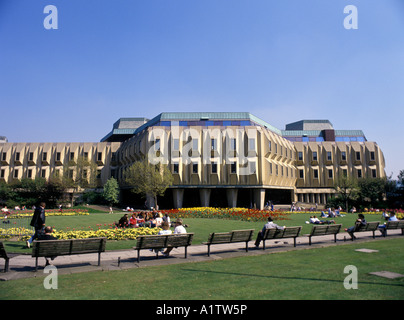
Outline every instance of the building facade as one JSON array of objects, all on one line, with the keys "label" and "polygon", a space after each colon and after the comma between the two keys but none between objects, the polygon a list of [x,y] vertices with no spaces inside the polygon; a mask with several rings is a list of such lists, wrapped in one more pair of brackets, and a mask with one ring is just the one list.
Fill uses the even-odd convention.
[{"label": "building facade", "polygon": [[127,191],[132,186],[125,184],[125,170],[135,162],[145,157],[151,162],[168,164],[174,178],[174,183],[166,193],[166,206],[179,207],[192,205],[201,206],[239,206],[263,208],[266,202],[285,203],[298,202],[323,205],[334,195],[334,182],[341,177],[351,177],[355,179],[385,177],[383,154],[376,142],[369,142],[361,130],[335,130],[329,120],[304,120],[286,125],[285,130],[280,130],[249,113],[241,112],[191,112],[187,113],[162,113],[150,120],[143,118],[121,118],[113,126],[113,130],[97,143],[0,143],[0,180],[10,182],[14,179],[42,177],[47,179],[70,164],[76,157],[83,156],[97,164],[100,187],[112,176],[117,178],[128,203],[131,196]]}]

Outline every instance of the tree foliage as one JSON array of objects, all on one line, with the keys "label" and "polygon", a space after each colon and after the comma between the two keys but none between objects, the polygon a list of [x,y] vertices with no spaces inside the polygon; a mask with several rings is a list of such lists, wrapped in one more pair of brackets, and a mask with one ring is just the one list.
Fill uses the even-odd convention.
[{"label": "tree foliage", "polygon": [[119,186],[117,181],[114,177],[110,177],[112,178],[108,179],[104,186],[103,195],[104,198],[111,206],[119,202]]},{"label": "tree foliage", "polygon": [[147,159],[143,159],[142,161],[137,161],[126,170],[125,175],[125,183],[132,187],[132,191],[136,193],[141,194],[145,197],[150,196],[154,198],[154,203],[157,207],[157,196],[162,196],[165,192],[168,187],[172,185],[173,181],[173,177],[170,170],[168,169],[167,165],[160,164],[154,165],[149,163]]},{"label": "tree foliage", "polygon": [[342,200],[345,206],[345,210],[348,211],[349,209],[349,202],[350,202],[357,199],[359,194],[359,188],[356,180],[346,177],[342,177],[338,179],[337,179],[334,184],[334,188],[339,196]]}]

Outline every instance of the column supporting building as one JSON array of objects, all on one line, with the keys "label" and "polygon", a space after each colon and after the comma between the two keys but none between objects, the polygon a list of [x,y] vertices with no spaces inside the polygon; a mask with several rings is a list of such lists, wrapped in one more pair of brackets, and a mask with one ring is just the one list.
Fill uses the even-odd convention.
[{"label": "column supporting building", "polygon": [[174,208],[182,208],[183,204],[184,189],[172,189],[173,195],[173,200]]},{"label": "column supporting building", "polygon": [[226,192],[227,196],[228,206],[232,208],[237,207],[237,200],[238,190],[236,189],[227,189]]}]

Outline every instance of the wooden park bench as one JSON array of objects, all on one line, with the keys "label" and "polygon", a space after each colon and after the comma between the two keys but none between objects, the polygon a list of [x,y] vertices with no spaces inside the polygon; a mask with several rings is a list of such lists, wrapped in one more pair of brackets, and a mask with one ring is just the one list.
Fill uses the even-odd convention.
[{"label": "wooden park bench", "polygon": [[16,254],[12,253],[12,254],[6,252],[4,245],[1,241],[0,244],[0,257],[5,259],[4,273],[9,271],[9,260],[15,256],[19,255],[20,254]]},{"label": "wooden park bench", "polygon": [[210,234],[207,242],[202,243],[208,246],[208,251],[207,253],[209,257],[210,255],[210,246],[213,244],[223,244],[228,243],[245,242],[246,246],[246,252],[248,252],[248,242],[251,241],[254,231],[254,229],[250,229],[246,230],[235,230],[228,232],[218,232],[212,233]]},{"label": "wooden park bench", "polygon": [[396,221],[387,221],[384,228],[385,232],[383,232],[383,233],[384,238],[387,234],[387,230],[392,230],[401,229],[402,235],[404,235],[404,220],[400,220]]},{"label": "wooden park bench", "polygon": [[105,237],[101,238],[74,239],[64,240],[37,240],[33,242],[32,257],[36,257],[35,270],[37,270],[38,266],[38,257],[53,257],[69,255],[80,254],[98,253],[98,266],[100,265],[101,259],[101,253],[105,252],[106,238]]},{"label": "wooden park bench", "polygon": [[156,254],[156,258],[158,258],[158,250],[163,248],[178,247],[185,247],[185,258],[187,258],[187,247],[191,245],[193,238],[194,233],[187,233],[183,234],[179,234],[159,235],[141,235],[136,238],[137,241],[136,246],[134,249],[137,250],[137,258],[138,264],[140,261],[140,250],[145,249],[157,249]]},{"label": "wooden park bench", "polygon": [[373,238],[375,238],[375,231],[378,230],[379,223],[378,221],[375,221],[371,222],[367,222],[366,225],[364,225],[358,222],[355,223],[355,227],[353,233],[352,231],[352,235],[351,240],[353,241],[355,238],[354,233],[361,232],[366,232],[368,231],[373,233]]},{"label": "wooden park bench", "polygon": [[293,238],[294,240],[294,247],[296,247],[296,238],[298,237],[302,227],[300,226],[296,226],[298,227],[286,227],[283,229],[269,228],[264,231],[262,242],[263,240],[263,248],[265,251],[265,241],[267,240],[278,239],[289,238]]},{"label": "wooden park bench", "polygon": [[334,242],[338,241],[337,240],[337,234],[339,233],[342,226],[341,224],[328,224],[326,225],[314,225],[310,233],[310,234],[305,235],[309,237],[309,245],[311,245],[312,244],[311,239],[312,237],[319,236],[330,235],[334,235]]}]

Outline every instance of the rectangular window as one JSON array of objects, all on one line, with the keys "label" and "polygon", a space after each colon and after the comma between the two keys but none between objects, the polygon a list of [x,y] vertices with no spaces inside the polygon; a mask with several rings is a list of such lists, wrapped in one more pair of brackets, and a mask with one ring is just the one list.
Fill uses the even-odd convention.
[{"label": "rectangular window", "polygon": [[312,159],[313,161],[317,161],[317,152],[313,152],[312,155]]},{"label": "rectangular window", "polygon": [[47,170],[43,169],[41,171],[41,176],[42,178],[46,178],[46,171]]},{"label": "rectangular window", "polygon": [[16,152],[15,157],[15,161],[19,161],[20,159],[20,153],[18,152]]},{"label": "rectangular window", "polygon": [[333,171],[334,170],[330,169],[328,171],[328,178],[331,179],[333,178]]},{"label": "rectangular window", "polygon": [[316,169],[313,170],[313,175],[314,179],[318,179],[318,170]]},{"label": "rectangular window", "polygon": [[362,171],[363,170],[359,169],[357,171],[357,176],[358,178],[362,178]]},{"label": "rectangular window", "polygon": [[102,152],[98,152],[97,155],[97,161],[101,161],[102,159]]},{"label": "rectangular window", "polygon": [[360,161],[361,159],[361,157],[360,152],[355,152],[355,156],[357,161]]},{"label": "rectangular window", "polygon": [[347,152],[343,151],[341,153],[341,159],[342,161],[346,161],[346,153]]},{"label": "rectangular window", "polygon": [[303,161],[303,152],[298,152],[298,159],[299,161]]},{"label": "rectangular window", "polygon": [[84,152],[83,156],[85,160],[88,160],[88,152]]},{"label": "rectangular window", "polygon": [[211,149],[212,151],[216,151],[217,149],[217,139],[211,139]]},{"label": "rectangular window", "polygon": [[33,151],[32,153],[31,151],[29,154],[29,161],[33,161],[34,155]]},{"label": "rectangular window", "polygon": [[179,172],[179,164],[177,163],[173,163],[173,172],[174,174],[178,174]]},{"label": "rectangular window", "polygon": [[375,152],[371,151],[373,152],[370,152],[370,159],[371,161],[375,161]]},{"label": "rectangular window", "polygon": [[5,175],[5,169],[1,169],[0,172],[0,178],[4,179]]},{"label": "rectangular window", "polygon": [[28,169],[27,173],[27,177],[30,178],[32,178],[32,169]]},{"label": "rectangular window", "polygon": [[231,162],[231,173],[237,173],[237,162],[233,162],[232,164]]},{"label": "rectangular window", "polygon": [[18,179],[19,174],[19,170],[17,169],[15,169],[14,172],[14,178],[17,179]]},{"label": "rectangular window", "polygon": [[332,153],[328,151],[327,154],[327,161],[332,161]]},{"label": "rectangular window", "polygon": [[60,161],[61,159],[61,154],[62,153],[58,152],[56,154],[56,161]]},{"label": "rectangular window", "polygon": [[74,152],[71,152],[70,155],[70,160],[74,160]]},{"label": "rectangular window", "polygon": [[212,168],[211,166],[212,170],[211,168],[212,174],[216,174],[217,172],[217,163],[216,162],[212,162]]},{"label": "rectangular window", "polygon": [[372,177],[375,178],[377,177],[377,173],[376,169],[372,169]]},{"label": "rectangular window", "polygon": [[300,169],[299,172],[299,178],[302,179],[304,178],[304,170]]},{"label": "rectangular window", "polygon": [[195,174],[199,173],[198,172],[198,163],[194,163],[192,166],[192,172]]},{"label": "rectangular window", "polygon": [[47,152],[43,152],[42,159],[43,161],[47,161]]},{"label": "rectangular window", "polygon": [[2,154],[2,161],[6,161],[7,154],[8,153],[4,152]]}]

